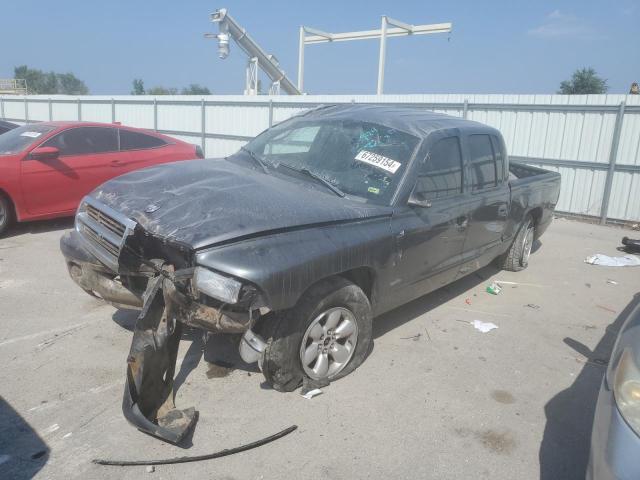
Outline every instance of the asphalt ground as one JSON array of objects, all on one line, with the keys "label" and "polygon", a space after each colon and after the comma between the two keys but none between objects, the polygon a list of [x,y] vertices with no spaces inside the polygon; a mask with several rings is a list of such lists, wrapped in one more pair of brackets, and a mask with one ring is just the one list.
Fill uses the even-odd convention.
[{"label": "asphalt ground", "polygon": [[[263,479],[299,478],[544,479],[583,479],[586,466],[592,418],[597,394],[613,339],[622,319],[618,316],[639,291],[640,267],[619,268],[591,266],[582,261],[594,253],[615,254],[624,230],[556,219],[536,247],[527,270],[513,274],[489,267],[375,319],[373,351],[357,371],[323,389],[323,394],[308,401],[297,392],[285,394],[267,388],[258,369],[241,364],[231,336],[211,337],[204,345],[200,332],[188,331],[181,342],[176,401],[179,408],[194,406],[201,414],[186,449],[163,443],[130,427],[121,412],[125,364],[137,312],[115,308],[85,294],[68,277],[57,241],[73,224],[68,220],[19,225],[0,244],[0,478],[168,478]],[[294,424],[300,426],[293,434],[257,449],[211,461],[157,467],[151,474],[143,467],[110,467],[91,464],[93,458],[144,460],[204,454],[251,442]],[[498,328],[483,334],[472,326],[474,320],[494,323]],[[494,279],[502,282],[503,290],[497,295],[488,294],[485,289]]]}]

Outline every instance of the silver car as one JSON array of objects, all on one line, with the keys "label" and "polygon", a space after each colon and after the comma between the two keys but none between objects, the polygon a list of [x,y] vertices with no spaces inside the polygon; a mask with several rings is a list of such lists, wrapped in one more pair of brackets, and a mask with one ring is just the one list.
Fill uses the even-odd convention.
[{"label": "silver car", "polygon": [[636,294],[632,307],[619,333],[598,397],[593,426],[590,457],[587,473],[587,480],[640,479],[640,294]]}]

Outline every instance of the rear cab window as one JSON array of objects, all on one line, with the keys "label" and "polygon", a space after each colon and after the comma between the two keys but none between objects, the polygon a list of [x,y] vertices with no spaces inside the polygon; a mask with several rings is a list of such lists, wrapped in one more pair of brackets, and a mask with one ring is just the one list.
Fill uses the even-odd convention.
[{"label": "rear cab window", "polygon": [[504,179],[506,175],[505,168],[505,154],[502,142],[495,135],[491,135],[491,139],[495,157],[496,161],[497,177],[498,184],[500,184]]},{"label": "rear cab window", "polygon": [[131,130],[119,129],[120,151],[139,150],[148,149],[161,147],[168,144],[167,142],[158,137],[139,132],[129,131]]},{"label": "rear cab window", "polygon": [[[498,160],[495,154],[491,136],[488,134],[473,134],[468,136],[469,157],[469,172],[472,192],[493,188],[502,182],[504,166],[497,167]],[[505,162],[501,153],[499,161],[502,166]]]}]

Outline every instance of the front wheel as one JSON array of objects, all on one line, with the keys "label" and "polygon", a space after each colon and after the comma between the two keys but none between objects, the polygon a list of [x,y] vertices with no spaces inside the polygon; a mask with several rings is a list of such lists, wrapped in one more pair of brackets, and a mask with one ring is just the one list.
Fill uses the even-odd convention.
[{"label": "front wheel", "polygon": [[497,259],[499,267],[505,270],[512,271],[520,271],[527,268],[535,236],[535,225],[532,218],[529,214],[525,219],[513,242],[508,251]]},{"label": "front wheel", "polygon": [[13,218],[13,213],[10,202],[8,200],[1,192],[0,194],[0,236],[9,228]]},{"label": "front wheel", "polygon": [[263,354],[262,367],[265,378],[277,391],[291,391],[298,387],[305,377],[320,383],[325,383],[343,377],[357,368],[364,360],[370,347],[372,338],[371,306],[367,297],[358,286],[340,277],[335,277],[319,283],[308,291],[293,309],[282,313],[271,319],[272,324],[264,327],[269,330],[267,346]]}]

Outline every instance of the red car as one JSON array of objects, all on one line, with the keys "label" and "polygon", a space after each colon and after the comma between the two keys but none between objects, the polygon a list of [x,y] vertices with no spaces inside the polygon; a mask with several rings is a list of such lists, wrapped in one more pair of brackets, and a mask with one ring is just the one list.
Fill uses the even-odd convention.
[{"label": "red car", "polygon": [[80,122],[44,122],[19,127],[0,135],[0,234],[8,228],[12,220],[23,221],[53,218],[73,215],[81,199],[99,185],[112,178],[133,170],[163,163],[204,157],[200,147],[154,132],[111,124]]}]

